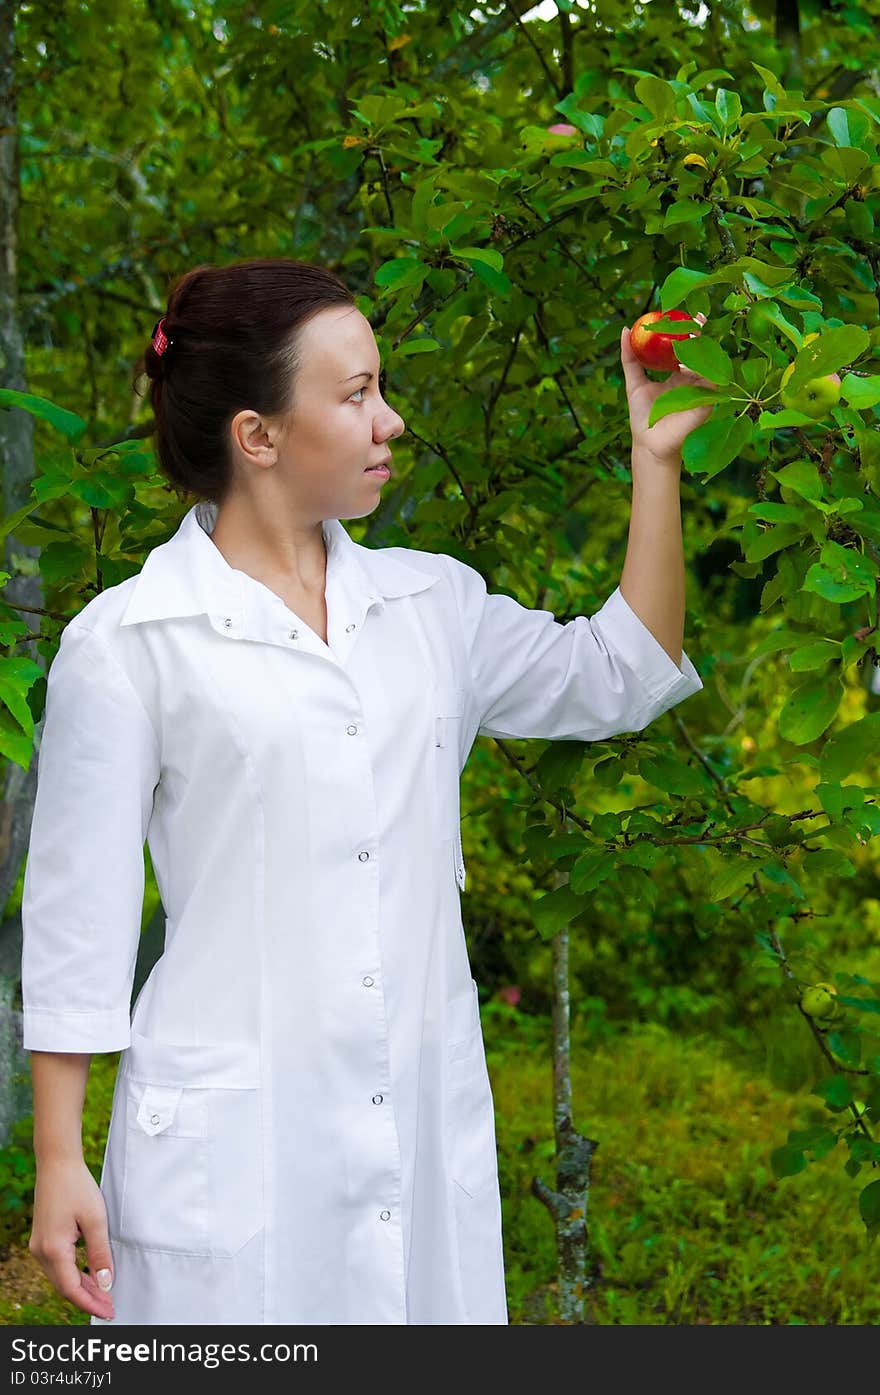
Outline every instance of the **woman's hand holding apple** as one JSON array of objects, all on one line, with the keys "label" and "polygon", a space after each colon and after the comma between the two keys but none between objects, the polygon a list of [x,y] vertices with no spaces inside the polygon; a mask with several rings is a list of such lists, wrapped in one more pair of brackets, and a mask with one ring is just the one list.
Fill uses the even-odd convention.
[{"label": "woman's hand holding apple", "polygon": [[[643,456],[659,463],[680,467],[682,444],[692,430],[704,423],[711,414],[713,404],[670,413],[649,428],[647,424],[653,402],[664,393],[674,388],[686,385],[713,389],[719,386],[680,364],[665,381],[657,383],[649,379],[631,343],[630,329],[625,326],[621,333],[621,356],[629,409],[633,455]],[[695,318],[702,324],[706,318],[698,314]]]}]

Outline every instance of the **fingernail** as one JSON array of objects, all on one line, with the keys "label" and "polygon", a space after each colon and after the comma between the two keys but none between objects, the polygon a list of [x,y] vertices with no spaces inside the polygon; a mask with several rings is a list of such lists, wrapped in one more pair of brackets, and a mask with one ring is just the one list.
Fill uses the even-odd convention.
[{"label": "fingernail", "polygon": [[99,1287],[103,1290],[109,1290],[112,1285],[112,1274],[109,1268],[101,1268],[96,1273],[96,1280]]}]

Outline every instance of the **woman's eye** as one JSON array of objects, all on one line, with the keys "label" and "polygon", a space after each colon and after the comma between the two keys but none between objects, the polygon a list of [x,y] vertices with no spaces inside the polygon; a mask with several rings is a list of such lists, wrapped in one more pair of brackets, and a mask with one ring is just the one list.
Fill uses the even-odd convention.
[{"label": "woman's eye", "polygon": [[[385,370],[381,370],[379,377],[379,388],[382,395],[384,396],[386,391],[386,375]],[[351,395],[352,398],[358,393],[366,393],[366,387],[362,387],[355,390]]]}]

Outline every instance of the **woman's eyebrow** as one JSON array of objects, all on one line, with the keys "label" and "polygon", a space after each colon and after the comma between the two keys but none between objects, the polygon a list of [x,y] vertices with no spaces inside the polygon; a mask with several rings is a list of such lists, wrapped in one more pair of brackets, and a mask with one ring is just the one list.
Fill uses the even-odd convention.
[{"label": "woman's eyebrow", "polygon": [[357,377],[362,376],[366,377],[368,380],[372,380],[374,374],[371,372],[362,371],[344,379],[338,381],[342,382],[349,381]]}]

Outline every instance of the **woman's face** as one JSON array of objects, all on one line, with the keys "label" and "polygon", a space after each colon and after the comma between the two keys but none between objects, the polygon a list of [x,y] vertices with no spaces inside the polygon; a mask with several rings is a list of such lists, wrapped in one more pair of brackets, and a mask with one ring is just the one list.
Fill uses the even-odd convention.
[{"label": "woman's face", "polygon": [[284,497],[302,518],[360,517],[376,508],[385,476],[365,471],[389,456],[388,441],[406,428],[402,419],[385,401],[379,388],[380,362],[374,334],[367,318],[355,307],[341,306],[321,310],[299,331],[300,364],[293,391],[294,410],[286,420],[262,418],[247,410],[236,415],[231,426],[239,460],[248,477],[253,477],[252,465],[258,467],[261,488],[263,478],[281,486]]}]

